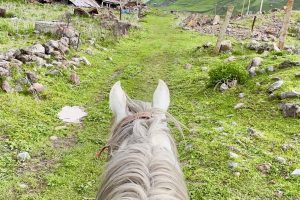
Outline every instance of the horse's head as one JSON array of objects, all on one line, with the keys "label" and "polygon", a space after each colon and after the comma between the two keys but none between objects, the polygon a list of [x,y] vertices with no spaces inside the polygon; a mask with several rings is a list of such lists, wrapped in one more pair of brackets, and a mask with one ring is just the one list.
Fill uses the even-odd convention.
[{"label": "horse's head", "polygon": [[[110,107],[115,117],[115,122],[113,123],[117,124],[127,117],[133,114],[132,112],[133,112],[130,108],[130,104],[130,100],[122,89],[120,81],[117,81],[113,86],[110,92],[109,101]],[[152,106],[151,104],[151,109],[157,109],[166,112],[169,106],[170,100],[170,95],[168,87],[164,81],[160,80],[159,81],[158,85],[153,95]],[[137,111],[140,112],[142,111]]]}]

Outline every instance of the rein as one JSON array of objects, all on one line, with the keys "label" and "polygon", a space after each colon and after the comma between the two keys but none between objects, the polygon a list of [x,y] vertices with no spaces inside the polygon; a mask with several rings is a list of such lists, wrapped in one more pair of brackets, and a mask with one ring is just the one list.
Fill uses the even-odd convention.
[{"label": "rein", "polygon": [[[122,127],[123,127],[133,122],[138,119],[151,119],[152,117],[152,113],[148,112],[140,112],[136,113],[132,115],[130,115],[125,118],[118,124],[121,124],[117,126]],[[103,152],[111,147],[109,146],[111,145],[107,145],[105,146],[100,150],[96,152],[96,158],[100,158]]]}]

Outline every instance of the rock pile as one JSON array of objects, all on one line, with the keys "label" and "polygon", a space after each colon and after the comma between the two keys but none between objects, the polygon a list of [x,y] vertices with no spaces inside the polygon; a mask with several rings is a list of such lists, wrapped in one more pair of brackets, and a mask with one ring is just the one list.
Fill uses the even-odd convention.
[{"label": "rock pile", "polygon": [[[74,57],[70,60],[66,60],[65,54],[68,53],[69,49],[70,48],[78,46],[79,42],[79,34],[73,27],[69,26],[59,29],[59,35],[62,37],[58,40],[51,40],[43,44],[37,43],[31,46],[25,48],[19,49],[11,49],[4,53],[0,53],[0,80],[2,80],[1,87],[3,91],[8,92],[23,92],[25,87],[28,90],[26,91],[39,93],[43,92],[46,88],[40,83],[38,83],[39,78],[35,73],[30,71],[26,71],[22,67],[22,65],[27,64],[31,64],[40,67],[49,68],[50,71],[44,75],[52,75],[59,74],[61,70],[69,68],[74,69],[82,63],[86,65],[90,65],[90,62],[84,57]],[[17,73],[17,77],[23,77],[13,81],[13,75]],[[79,84],[78,77],[74,84]],[[10,86],[14,83],[14,87]]]}]

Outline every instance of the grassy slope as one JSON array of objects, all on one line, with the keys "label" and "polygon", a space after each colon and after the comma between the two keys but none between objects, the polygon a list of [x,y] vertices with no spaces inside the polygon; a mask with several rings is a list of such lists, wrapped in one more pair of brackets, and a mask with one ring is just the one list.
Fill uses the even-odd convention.
[{"label": "grassy slope", "polygon": [[[183,31],[173,26],[173,17],[158,14],[146,17],[142,30],[133,33],[106,52],[95,49],[96,56],[87,56],[92,63],[92,67],[83,67],[78,69],[82,84],[76,88],[68,83],[66,75],[50,78],[43,78],[41,82],[48,86],[44,101],[37,102],[30,97],[22,94],[0,94],[1,108],[0,137],[9,137],[9,141],[0,140],[1,147],[0,172],[0,192],[2,199],[81,199],[94,196],[105,161],[105,156],[98,160],[95,159],[95,152],[105,144],[110,124],[110,115],[107,99],[109,89],[114,82],[121,79],[123,86],[130,96],[149,101],[159,78],[167,81],[172,93],[172,105],[169,111],[191,130],[185,130],[185,141],[175,132],[173,133],[178,143],[180,157],[187,180],[192,199],[276,199],[275,191],[280,190],[284,191],[286,199],[299,198],[299,178],[287,177],[293,169],[300,167],[300,145],[296,135],[299,131],[299,119],[284,119],[277,108],[278,101],[269,102],[264,91],[271,82],[268,75],[262,75],[251,80],[244,86],[240,86],[223,94],[206,88],[208,77],[207,73],[200,70],[201,65],[211,68],[220,63],[229,55],[214,56],[208,51],[195,51],[196,47],[210,41],[214,42],[216,38],[209,36],[200,36],[195,33]],[[79,105],[85,107],[89,115],[82,125],[68,125],[62,129],[57,127],[65,125],[56,118],[56,113],[65,105]],[[36,166],[42,160],[51,164],[35,172],[28,171],[17,173],[22,164],[15,161],[16,154],[22,150],[28,150],[33,158],[25,165]],[[298,70],[293,67],[270,75],[284,77],[286,83],[282,90],[291,89],[299,89],[299,81],[292,76]],[[76,146],[53,148],[49,138],[52,134],[63,138],[75,134],[77,138]],[[239,150],[238,167],[235,171],[239,171],[242,176],[236,177],[228,167],[228,146],[233,146]],[[240,64],[245,65],[256,55],[242,48],[235,42],[235,54]],[[256,170],[256,165],[265,162],[272,163],[271,173],[265,176]],[[295,60],[296,56],[280,56],[274,61],[271,54],[265,59],[264,66],[278,63],[287,58]],[[263,133],[263,138],[251,139],[246,132],[247,127],[252,127]],[[237,102],[244,102],[248,108],[237,111],[232,108]],[[276,155],[287,158],[288,164],[282,165],[275,161]],[[286,143],[293,144],[293,149],[286,152],[282,151],[281,146]],[[31,188],[23,190],[19,188],[18,183],[27,183]],[[185,63],[192,63],[194,67],[187,71],[182,68]],[[244,92],[247,97],[241,100],[236,96],[240,92]],[[222,132],[215,131],[218,126],[223,126],[226,130]],[[107,56],[112,56],[113,62],[106,60]],[[255,86],[257,81],[261,82],[262,86]],[[238,126],[231,126],[232,122],[236,122]],[[233,114],[233,118],[227,118],[229,114]]]},{"label": "grassy slope", "polygon": [[[221,14],[225,13],[227,4],[232,3],[235,7],[235,11],[241,11],[243,6],[243,0],[152,0],[148,3],[152,4],[156,3],[158,6],[162,6],[166,9],[170,10],[193,11],[207,13],[207,12],[211,13],[215,13],[216,5],[217,7],[217,14]],[[284,0],[264,0],[264,5],[263,9],[265,10],[269,10],[271,8],[279,8],[283,7],[286,3],[286,1]],[[255,12],[259,11],[260,5],[261,0],[251,0],[251,4],[250,11]],[[300,2],[296,1],[295,0],[295,4],[294,9],[299,9],[300,7]],[[246,4],[245,8],[246,10],[247,2]]]}]

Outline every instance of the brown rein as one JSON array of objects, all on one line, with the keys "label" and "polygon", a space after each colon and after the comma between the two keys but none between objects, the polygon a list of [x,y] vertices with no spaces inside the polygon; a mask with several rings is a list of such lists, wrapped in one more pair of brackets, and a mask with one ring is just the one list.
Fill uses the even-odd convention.
[{"label": "brown rein", "polygon": [[[152,118],[152,113],[148,112],[140,112],[136,113],[132,115],[130,115],[123,119],[120,123],[120,127],[123,127],[133,122],[138,119],[148,119]],[[105,150],[109,149],[110,146],[108,145],[106,145],[97,152],[96,153],[96,158],[100,158],[102,154]]]}]

